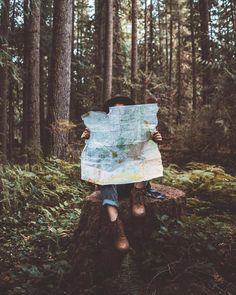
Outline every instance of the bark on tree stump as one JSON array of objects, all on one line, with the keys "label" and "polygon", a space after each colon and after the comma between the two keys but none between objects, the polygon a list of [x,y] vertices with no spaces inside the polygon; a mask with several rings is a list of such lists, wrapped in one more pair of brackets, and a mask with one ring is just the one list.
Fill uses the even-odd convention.
[{"label": "bark on tree stump", "polygon": [[[80,219],[78,226],[74,234],[73,244],[71,248],[73,268],[70,277],[70,282],[73,286],[74,291],[73,294],[94,294],[98,295],[131,294],[144,294],[142,291],[138,292],[122,293],[121,289],[118,290],[114,284],[122,285],[122,282],[118,283],[125,271],[125,265],[130,264],[134,270],[133,253],[140,251],[145,245],[145,241],[148,241],[154,229],[157,225],[158,216],[165,214],[174,218],[179,218],[184,212],[186,201],[185,193],[175,188],[156,184],[152,184],[153,187],[166,196],[165,200],[160,200],[149,197],[145,197],[146,218],[136,218],[131,215],[130,206],[130,199],[128,195],[119,198],[120,204],[119,211],[119,215],[123,221],[125,229],[131,248],[129,252],[125,254],[120,253],[114,248],[111,236],[111,226],[105,209],[102,205],[99,191],[94,192],[84,200],[82,207]],[[137,281],[137,283],[142,284],[137,272],[132,279]]]}]

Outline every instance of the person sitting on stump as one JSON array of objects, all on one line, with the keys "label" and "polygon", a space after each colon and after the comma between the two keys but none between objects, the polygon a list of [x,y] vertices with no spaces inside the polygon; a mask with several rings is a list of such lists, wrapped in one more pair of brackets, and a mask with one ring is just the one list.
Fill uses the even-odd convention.
[{"label": "person sitting on stump", "polygon": [[[138,183],[116,185],[112,184],[100,186],[102,201],[102,205],[106,206],[108,215],[112,225],[113,229],[113,235],[115,248],[120,251],[127,251],[129,248],[129,243],[125,233],[124,228],[122,221],[119,217],[118,206],[119,208],[118,196],[120,195],[119,192],[126,190],[126,191],[131,189],[131,207],[133,217],[141,218],[146,215],[144,201],[145,189],[150,188],[150,184],[148,181],[136,182]],[[119,106],[134,105],[134,101],[128,97],[118,96],[120,97],[114,97],[105,102],[104,108],[104,112],[109,113],[109,107]],[[162,141],[162,136],[157,130],[150,135],[152,140],[157,143]],[[81,135],[81,139],[89,139],[90,135],[90,131],[87,127]]]}]

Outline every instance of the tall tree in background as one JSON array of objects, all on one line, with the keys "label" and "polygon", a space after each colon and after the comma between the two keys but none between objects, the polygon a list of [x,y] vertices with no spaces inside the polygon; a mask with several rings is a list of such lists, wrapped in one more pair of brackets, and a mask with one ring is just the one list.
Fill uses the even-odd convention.
[{"label": "tall tree in background", "polygon": [[41,145],[44,155],[46,151],[44,149],[47,142],[46,129],[46,113],[47,107],[48,85],[48,70],[51,59],[51,54],[50,50],[52,41],[52,33],[53,11],[53,5],[52,0],[41,0],[41,14],[40,37],[40,137]]},{"label": "tall tree in background", "polygon": [[70,102],[71,80],[71,49],[72,27],[72,0],[54,0],[53,32],[51,66],[49,82],[48,111],[48,128],[50,128],[49,139],[49,154],[52,154],[60,158],[66,158],[66,150],[68,143],[68,131],[69,109]]},{"label": "tall tree in background", "polygon": [[40,98],[39,94],[40,70],[39,63],[40,65],[40,4],[41,6],[40,0],[30,0],[29,21],[29,57],[28,80],[27,82],[28,86],[28,133],[28,137],[29,155],[30,159],[34,161],[37,157],[41,150],[40,145]]},{"label": "tall tree in background", "polygon": [[157,44],[158,46],[158,61],[159,67],[158,67],[161,72],[163,71],[163,39],[163,26],[161,20],[161,15],[160,2],[161,1],[157,0],[157,4],[158,22],[158,40],[159,44]]},{"label": "tall tree in background", "polygon": [[29,0],[24,0],[24,37],[23,44],[24,42],[23,57],[23,111],[22,142],[22,146],[23,150],[25,148],[28,141],[28,115],[29,111],[28,108],[29,90],[28,85],[29,71],[28,73],[29,65]]},{"label": "tall tree in background", "polygon": [[1,62],[0,67],[0,162],[6,162],[7,156],[7,113],[8,91],[9,80],[8,73],[8,46],[9,24],[9,7],[10,3],[9,0],[3,0],[1,7],[1,20],[0,37],[1,35],[0,44],[0,54],[1,54],[0,58]]},{"label": "tall tree in background", "polygon": [[172,86],[172,71],[173,55],[173,5],[172,1],[174,0],[169,0],[170,17],[170,40],[169,57],[169,85]]},{"label": "tall tree in background", "polygon": [[73,82],[76,78],[76,69],[75,71],[76,66],[75,65],[76,61],[75,54],[76,44],[75,40],[76,30],[76,25],[75,21],[76,13],[75,1],[72,1],[72,26],[71,51],[71,88],[70,107],[69,115],[70,117],[70,121],[76,121],[76,115],[77,117],[76,110],[77,106],[76,105],[76,94],[75,96],[76,90],[76,86]]},{"label": "tall tree in background", "polygon": [[[78,122],[82,113],[101,105],[104,99],[103,90],[111,91],[111,62],[111,48],[108,41],[112,34],[106,36],[111,27],[111,14],[107,11],[112,2],[98,0],[94,1],[86,0],[74,1],[74,18],[68,15],[63,9],[69,2],[46,0],[5,0],[1,0],[1,49],[0,58],[1,72],[0,76],[1,99],[0,110],[1,118],[1,154],[7,154],[9,160],[17,161],[18,157],[21,162],[27,160],[26,153],[22,154],[21,144],[26,148],[34,144],[38,145],[40,140],[45,147],[50,140],[50,150],[52,154],[64,154],[67,143],[67,125],[70,86],[72,82],[73,88],[71,110],[71,119]],[[200,123],[205,121],[198,118],[206,114],[213,118],[211,126],[204,126],[209,132],[204,134],[205,138],[200,143],[210,142],[210,130],[216,130],[215,124],[226,126],[221,134],[233,134],[232,124],[235,112],[232,107],[235,101],[233,94],[235,82],[235,0],[219,1],[195,0],[187,3],[186,0],[169,0],[129,1],[114,0],[113,59],[112,63],[113,93],[130,93],[130,77],[132,81],[132,96],[136,101],[145,94],[157,98],[161,105],[166,134],[170,135],[188,126],[192,128],[203,128]],[[40,89],[40,112],[38,110],[38,32],[39,14],[33,5],[41,2]],[[44,136],[38,134],[38,112],[40,115],[41,132],[44,130],[46,112],[48,112],[48,123],[54,134]],[[67,30],[69,20],[74,21],[74,49],[70,52]],[[210,108],[201,109],[198,99],[200,90],[203,104],[209,104]],[[59,11],[54,18],[54,32],[53,51],[48,50],[52,47],[53,11]],[[137,39],[137,22],[139,22],[140,34],[144,35],[145,42]],[[70,55],[73,55],[73,77],[70,81]],[[192,144],[192,138],[182,131],[181,135]],[[144,79],[139,79],[138,64],[142,70]],[[176,129],[176,115],[183,113],[187,115],[177,118],[179,124]],[[70,139],[76,141],[79,134],[75,132]],[[8,16],[9,2],[10,6],[11,30]],[[195,62],[202,57],[202,67]],[[130,10],[128,4],[132,5],[132,19]],[[132,54],[130,54],[131,37],[132,39]],[[105,77],[105,56],[106,58],[106,74],[108,78]],[[22,8],[24,2],[24,24]],[[223,102],[225,111],[220,108]],[[144,22],[144,12],[146,12],[146,21]],[[129,33],[132,24],[132,35]],[[186,10],[188,3],[190,10]]]},{"label": "tall tree in background", "polygon": [[[14,146],[14,142],[15,122],[15,101],[14,96],[15,88],[19,88],[17,84],[15,82],[12,75],[10,75],[9,80],[9,89],[8,102],[9,100],[8,107],[8,147],[7,151],[8,161],[12,161],[14,154],[13,150]],[[15,21],[16,11],[16,0],[14,0],[12,4],[12,9],[11,18],[10,23],[11,21],[11,34],[15,34],[15,27],[16,19]]]},{"label": "tall tree in background", "polygon": [[144,70],[143,84],[143,88],[142,101],[145,102],[146,102],[146,96],[148,80],[148,69],[149,61],[148,42],[148,13],[147,0],[145,0],[145,4],[144,19]]},{"label": "tall tree in background", "polygon": [[166,65],[165,70],[167,79],[169,82],[169,54],[168,37],[169,37],[168,30],[168,6],[166,2],[165,7],[165,15],[164,13],[165,17],[165,55]]},{"label": "tall tree in background", "polygon": [[181,63],[181,52],[182,48],[181,31],[181,24],[180,7],[178,7],[177,16],[178,23],[177,26],[177,32],[178,44],[176,60],[177,62],[176,76],[177,86],[177,92],[176,96],[177,100],[177,112],[176,123],[179,124],[181,123],[181,109],[180,111],[182,96],[182,82]]},{"label": "tall tree in background", "polygon": [[[205,65],[209,65],[208,64],[210,60],[210,54],[209,33],[209,17],[208,4],[208,0],[199,0],[200,23],[201,33],[201,58]],[[207,66],[203,69],[202,82],[203,87],[202,91],[202,95],[203,103],[204,105],[209,103],[210,99],[210,87],[211,81],[210,74],[210,70]]]},{"label": "tall tree in background", "polygon": [[114,30],[113,55],[113,91],[115,94],[119,94],[123,92],[122,85],[122,75],[124,72],[123,62],[122,57],[121,34],[121,21],[120,16],[121,0],[114,0]]},{"label": "tall tree in background", "polygon": [[192,70],[192,105],[193,115],[195,115],[197,105],[196,104],[197,91],[196,86],[196,58],[195,39],[194,25],[193,10],[193,0],[189,0],[190,8],[190,24],[191,38],[191,42],[192,60],[191,66]]},{"label": "tall tree in background", "polygon": [[95,49],[96,47],[95,56],[95,66],[96,72],[95,81],[96,89],[95,94],[96,100],[98,100],[100,105],[104,104],[103,103],[103,90],[102,92],[103,87],[104,67],[104,59],[105,31],[105,14],[106,2],[104,1],[99,0],[95,0]]},{"label": "tall tree in background", "polygon": [[154,8],[153,3],[153,1],[151,0],[150,3],[150,13],[149,30],[149,61],[149,68],[151,71],[153,66],[154,60],[153,43],[154,39],[154,35],[153,20],[154,22],[153,13]]},{"label": "tall tree in background", "polygon": [[142,101],[145,102],[146,102],[146,97],[148,78],[148,59],[149,55],[148,48],[148,13],[147,0],[145,0],[144,3],[145,8],[144,9],[144,50],[143,48],[144,54],[144,59],[143,82],[143,88]]},{"label": "tall tree in background", "polygon": [[106,10],[107,8],[106,19],[106,25],[105,46],[105,54],[104,65],[103,94],[103,98],[104,100],[108,100],[111,96],[112,88],[112,71],[113,51],[113,0],[107,0],[106,5],[107,5]]},{"label": "tall tree in background", "polygon": [[132,0],[132,35],[131,64],[131,98],[135,101],[137,101],[137,89],[136,91],[138,76],[138,37],[137,33],[138,27],[137,29],[138,21],[138,9],[137,0]]}]

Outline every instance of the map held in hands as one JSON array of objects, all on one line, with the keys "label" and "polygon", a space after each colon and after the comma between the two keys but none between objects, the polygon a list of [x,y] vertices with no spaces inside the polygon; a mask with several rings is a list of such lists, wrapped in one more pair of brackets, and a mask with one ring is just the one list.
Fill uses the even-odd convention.
[{"label": "map held in hands", "polygon": [[120,184],[133,183],[152,179],[163,175],[163,169],[160,152],[159,153],[158,145],[151,140],[151,134],[156,128],[158,122],[157,117],[158,108],[157,104],[144,104],[140,105],[118,106],[109,108],[109,113],[91,111],[83,115],[82,118],[86,127],[90,129],[90,137],[87,141],[81,156],[81,179],[101,185],[114,184]]}]

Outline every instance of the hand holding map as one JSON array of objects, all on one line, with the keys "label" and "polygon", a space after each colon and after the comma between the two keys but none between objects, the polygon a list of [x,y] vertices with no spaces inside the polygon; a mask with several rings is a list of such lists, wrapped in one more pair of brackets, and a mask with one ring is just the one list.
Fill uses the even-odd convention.
[{"label": "hand holding map", "polygon": [[151,133],[154,132],[157,125],[157,115],[158,108],[157,104],[145,104],[141,105],[136,105],[111,107],[109,113],[99,112],[90,112],[82,116],[82,118],[86,126],[90,131],[90,136],[82,153],[81,159],[82,179],[86,180],[90,182],[102,185],[109,184],[121,184],[138,182],[152,179],[163,175],[163,169],[160,152],[157,145],[151,139]]}]

